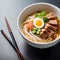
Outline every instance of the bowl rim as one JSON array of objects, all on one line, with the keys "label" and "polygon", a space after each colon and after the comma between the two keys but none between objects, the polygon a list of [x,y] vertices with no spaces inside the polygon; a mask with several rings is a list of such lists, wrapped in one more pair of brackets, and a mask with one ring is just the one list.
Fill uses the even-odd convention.
[{"label": "bowl rim", "polygon": [[24,11],[25,10],[30,7],[34,5],[42,4],[42,5],[46,4],[44,5],[48,5],[55,8],[59,11],[60,11],[60,9],[56,6],[52,4],[48,3],[43,2],[45,3],[40,2],[42,3],[34,3],[27,6],[19,13],[17,20],[17,24],[18,30],[25,39],[26,40],[31,43],[35,44],[39,44],[37,45],[42,44],[42,45],[45,44],[50,44],[55,42],[59,40],[60,40],[59,36],[54,40],[50,42],[37,42],[39,43],[30,41],[30,39],[29,39],[25,36],[21,30],[21,28],[19,26],[19,20],[20,16]]}]

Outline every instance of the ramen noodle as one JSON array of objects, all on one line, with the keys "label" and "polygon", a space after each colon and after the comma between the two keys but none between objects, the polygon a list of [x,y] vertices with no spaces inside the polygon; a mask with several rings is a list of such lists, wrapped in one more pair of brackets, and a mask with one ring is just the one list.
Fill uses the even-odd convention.
[{"label": "ramen noodle", "polygon": [[58,37],[59,33],[59,21],[58,23],[59,20],[57,16],[52,12],[47,13],[46,11],[40,11],[42,12],[38,12],[28,16],[25,20],[22,25],[22,31],[27,38],[31,41],[34,42],[39,42],[37,43],[42,42],[48,42],[52,41]]}]

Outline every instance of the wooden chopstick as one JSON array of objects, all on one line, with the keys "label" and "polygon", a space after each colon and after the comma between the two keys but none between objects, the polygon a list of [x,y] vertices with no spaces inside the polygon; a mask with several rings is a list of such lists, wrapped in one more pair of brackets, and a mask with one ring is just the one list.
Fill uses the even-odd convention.
[{"label": "wooden chopstick", "polygon": [[7,19],[5,16],[4,20],[5,18],[6,25],[10,34],[10,35],[12,39],[13,44],[16,46],[19,51],[19,49],[15,39],[11,29]]},{"label": "wooden chopstick", "polygon": [[[5,16],[4,20],[5,18],[6,25],[9,32],[12,39],[13,44],[17,47],[18,51],[19,50],[18,46],[14,37],[12,31],[8,22],[7,18]],[[17,54],[19,59],[20,59],[19,55]]]},{"label": "wooden chopstick", "polygon": [[17,53],[20,57],[22,59],[20,60],[25,60],[25,59],[21,53],[17,48],[14,44],[13,46],[13,44],[7,35],[2,29],[1,32],[2,34],[9,43]]},{"label": "wooden chopstick", "polygon": [[[18,46],[13,35],[12,31],[8,22],[7,18],[5,17],[6,26],[7,26],[9,32],[12,39],[13,44],[17,47],[18,51],[19,50]],[[17,54],[19,59],[20,59],[19,55]]]}]

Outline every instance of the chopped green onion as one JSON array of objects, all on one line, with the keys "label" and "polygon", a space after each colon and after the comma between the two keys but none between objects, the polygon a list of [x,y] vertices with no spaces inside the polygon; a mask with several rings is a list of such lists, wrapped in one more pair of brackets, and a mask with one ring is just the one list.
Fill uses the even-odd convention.
[{"label": "chopped green onion", "polygon": [[40,18],[40,16],[41,18],[40,13],[36,13],[35,16],[36,17]]},{"label": "chopped green onion", "polygon": [[32,33],[35,34],[36,32],[36,30],[32,30]]},{"label": "chopped green onion", "polygon": [[41,18],[42,17],[46,16],[47,15],[46,11],[42,11],[39,13],[35,13],[35,17]]},{"label": "chopped green onion", "polygon": [[41,31],[41,29],[39,27],[37,31]]},{"label": "chopped green onion", "polygon": [[40,34],[41,30],[42,29],[38,28],[36,34]]},{"label": "chopped green onion", "polygon": [[36,34],[39,35],[40,33],[40,31],[37,31]]},{"label": "chopped green onion", "polygon": [[33,29],[37,31],[38,28],[35,28]]},{"label": "chopped green onion", "polygon": [[32,31],[33,34],[35,34],[39,35],[41,31],[41,29],[39,28],[34,28]]},{"label": "chopped green onion", "polygon": [[36,18],[38,15],[38,13],[36,13],[35,16]]},{"label": "chopped green onion", "polygon": [[49,20],[47,17],[43,17],[43,21],[46,23],[50,21]]},{"label": "chopped green onion", "polygon": [[44,15],[45,17],[47,13],[45,12],[47,11],[41,11],[40,15],[43,17]]}]

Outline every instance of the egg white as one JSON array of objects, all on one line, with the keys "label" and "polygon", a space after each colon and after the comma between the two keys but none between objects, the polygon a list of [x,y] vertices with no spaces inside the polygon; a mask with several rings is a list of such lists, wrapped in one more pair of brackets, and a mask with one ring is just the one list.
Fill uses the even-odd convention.
[{"label": "egg white", "polygon": [[[44,22],[42,18],[35,18],[33,23],[36,28],[42,28],[44,26]],[[37,26],[36,23],[37,19],[38,20],[42,21],[42,25],[41,26]]]}]

